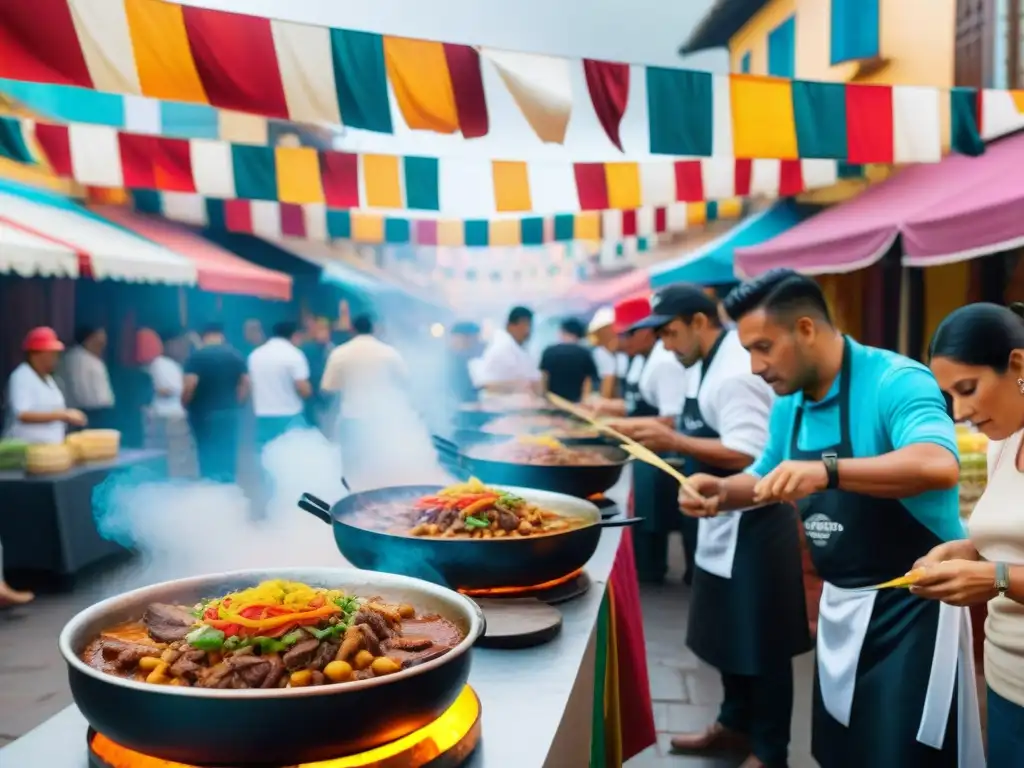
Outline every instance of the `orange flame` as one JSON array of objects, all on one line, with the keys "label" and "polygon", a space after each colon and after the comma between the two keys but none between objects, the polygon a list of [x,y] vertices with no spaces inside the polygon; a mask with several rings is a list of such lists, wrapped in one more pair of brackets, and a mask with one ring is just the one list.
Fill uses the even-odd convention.
[{"label": "orange flame", "polygon": [[531,593],[550,589],[576,579],[583,571],[582,567],[562,577],[543,583],[526,587],[501,587],[490,589],[467,590],[463,589],[457,590],[462,594],[471,597],[485,597],[518,594]]},{"label": "orange flame", "polygon": [[[457,753],[461,759],[466,759],[479,740],[481,704],[474,691],[467,685],[449,709],[431,724],[400,739],[361,754],[314,763],[305,763],[290,768],[418,768],[446,753]],[[191,768],[184,764],[147,756],[128,749],[97,733],[92,738],[91,746],[94,753],[110,768]]]}]

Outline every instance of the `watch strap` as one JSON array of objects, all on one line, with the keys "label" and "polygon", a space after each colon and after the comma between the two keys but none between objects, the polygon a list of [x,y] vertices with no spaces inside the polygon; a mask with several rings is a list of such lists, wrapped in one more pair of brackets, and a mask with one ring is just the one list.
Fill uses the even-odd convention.
[{"label": "watch strap", "polygon": [[839,487],[838,455],[834,452],[822,453],[822,460],[826,470],[827,476],[827,489],[831,490]]},{"label": "watch strap", "polygon": [[995,565],[995,587],[1000,596],[1004,596],[1010,586],[1010,580],[1009,567],[1007,563],[997,562]]}]

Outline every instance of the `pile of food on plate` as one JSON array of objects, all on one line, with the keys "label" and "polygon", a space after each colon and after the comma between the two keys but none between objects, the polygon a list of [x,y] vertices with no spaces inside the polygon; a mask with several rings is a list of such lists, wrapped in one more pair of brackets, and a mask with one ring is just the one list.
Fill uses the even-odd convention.
[{"label": "pile of food on plate", "polygon": [[412,605],[388,603],[379,597],[359,597],[340,590],[314,587],[298,582],[272,580],[247,589],[206,600],[192,606],[152,603],[141,619],[111,627],[89,643],[82,653],[83,662],[106,673],[155,684],[223,689],[272,689],[341,683],[388,675],[447,653],[462,640],[462,633],[453,623],[438,615],[419,615]]},{"label": "pile of food on plate", "polygon": [[468,482],[452,485],[426,496],[368,504],[355,512],[349,522],[359,527],[400,535],[437,538],[478,539],[533,537],[560,533],[587,525],[593,522],[585,517],[565,515],[541,507],[504,490],[487,486],[473,477]]},{"label": "pile of food on plate", "polygon": [[567,415],[540,413],[523,413],[500,416],[486,423],[481,429],[489,434],[516,435],[532,433],[544,433],[556,438],[568,439],[575,438],[593,438],[599,435],[598,431],[590,426]]},{"label": "pile of food on plate", "polygon": [[609,465],[614,463],[606,454],[597,449],[582,447],[569,447],[555,438],[544,435],[537,436],[521,436],[514,440],[498,443],[487,443],[473,446],[466,451],[470,457],[511,463],[542,466],[586,466]]}]

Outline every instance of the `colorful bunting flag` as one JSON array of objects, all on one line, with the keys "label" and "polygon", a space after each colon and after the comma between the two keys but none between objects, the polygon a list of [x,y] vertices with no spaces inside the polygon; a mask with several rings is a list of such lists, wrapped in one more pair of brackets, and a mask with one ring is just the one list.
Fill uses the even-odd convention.
[{"label": "colorful bunting flag", "polygon": [[[456,157],[425,157],[319,151],[311,148],[240,144],[201,139],[180,139],[118,131],[108,126],[80,124],[61,125],[0,116],[0,154],[25,163],[26,153],[35,145],[53,172],[89,186],[137,188],[171,192],[193,192],[214,198],[263,200],[297,204],[320,203],[332,208],[369,208],[441,212],[461,216],[467,212],[443,206],[444,200],[466,200],[465,189],[479,183],[480,161]],[[840,166],[835,160],[733,160],[725,157],[670,161],[597,163],[489,161],[490,183],[468,202],[479,214],[619,210],[758,195],[770,197],[791,196],[836,183]],[[753,166],[758,166],[763,183],[755,187],[750,184]]]},{"label": "colorful bunting flag", "polygon": [[[743,215],[743,202],[738,199],[715,202],[676,203],[664,208],[645,208],[619,211],[585,212],[544,217],[489,219],[413,219],[364,211],[330,209],[321,204],[294,204],[257,200],[220,200],[187,193],[163,193],[150,190],[131,190],[131,198],[137,210],[195,226],[213,228],[274,238],[282,235],[321,241],[340,239],[369,243],[406,244],[420,246],[462,246],[474,248],[528,245],[578,241],[615,243],[645,240],[648,244],[659,235],[677,233],[718,220],[735,220]],[[96,202],[110,203],[108,191],[89,188],[90,198]]]},{"label": "colorful bunting flag", "polygon": [[[966,99],[944,89],[903,86],[822,83],[745,75],[719,76],[705,72],[564,58],[378,35],[373,33],[320,27],[151,0],[4,0],[0,5],[0,78],[81,87],[112,93],[206,105],[264,118],[232,129],[247,133],[266,129],[265,118],[334,125],[386,134],[423,130],[480,139],[490,131],[488,88],[499,82],[519,107],[537,142],[593,147],[593,136],[571,130],[570,115],[581,108],[593,110],[612,150],[635,156],[659,155],[764,159],[832,159],[856,164],[922,162],[940,159],[944,132],[959,138],[970,151],[981,151],[964,125]],[[188,112],[177,106],[173,116],[154,109],[133,118],[163,124],[189,124]],[[646,101],[629,105],[632,77],[646,80]],[[948,118],[939,106],[949,97],[959,106]],[[577,72],[587,83],[586,94],[572,92]],[[627,106],[634,110],[630,121],[622,122]],[[484,66],[498,77],[484,78]]]}]

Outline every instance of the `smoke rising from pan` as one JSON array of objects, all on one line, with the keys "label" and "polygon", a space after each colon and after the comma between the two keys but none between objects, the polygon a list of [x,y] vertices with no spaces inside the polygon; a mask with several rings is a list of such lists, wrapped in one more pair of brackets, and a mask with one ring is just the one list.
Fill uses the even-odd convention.
[{"label": "smoke rising from pan", "polygon": [[380,404],[364,426],[346,425],[344,437],[346,463],[339,448],[314,428],[291,431],[264,447],[261,466],[270,479],[272,491],[263,520],[254,520],[252,503],[239,486],[187,481],[160,481],[131,472],[112,475],[93,495],[93,512],[101,536],[134,548],[139,554],[131,564],[101,585],[101,592],[108,593],[185,576],[233,570],[295,566],[347,566],[335,546],[331,527],[295,506],[300,494],[307,492],[333,503],[346,493],[341,481],[343,472],[352,491],[407,484],[446,483],[449,479],[437,463],[428,430],[407,396],[394,392],[379,392]]}]

